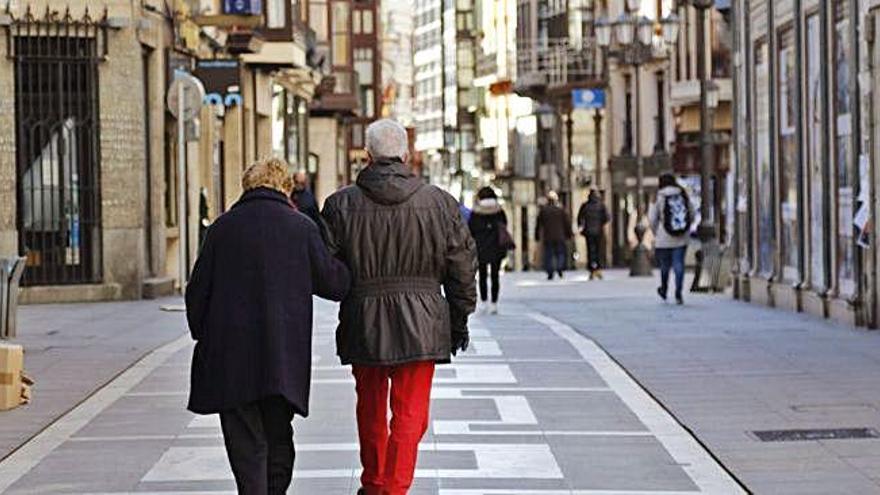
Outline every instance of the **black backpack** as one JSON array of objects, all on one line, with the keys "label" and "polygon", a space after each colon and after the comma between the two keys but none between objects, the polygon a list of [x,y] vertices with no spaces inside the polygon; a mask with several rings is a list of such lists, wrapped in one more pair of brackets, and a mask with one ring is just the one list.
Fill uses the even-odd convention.
[{"label": "black backpack", "polygon": [[692,213],[686,197],[682,192],[674,195],[666,196],[664,203],[664,227],[668,234],[675,237],[680,237],[685,235],[689,232],[692,221]]}]

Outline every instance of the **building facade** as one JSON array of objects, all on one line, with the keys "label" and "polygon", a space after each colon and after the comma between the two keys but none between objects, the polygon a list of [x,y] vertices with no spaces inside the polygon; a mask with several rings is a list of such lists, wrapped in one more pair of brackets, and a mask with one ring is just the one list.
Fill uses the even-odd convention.
[{"label": "building facade", "polygon": [[873,90],[878,83],[877,2],[848,0],[799,0],[773,1],[741,0],[734,2],[737,59],[736,72],[736,148],[738,159],[735,188],[735,217],[736,295],[743,299],[872,327],[877,325],[877,253],[874,224],[877,212],[875,162],[878,156],[877,100]]},{"label": "building facade", "polygon": [[[238,200],[242,170],[258,157],[276,153],[285,156],[297,168],[307,160],[304,111],[318,80],[307,59],[311,34],[299,20],[303,2],[265,1],[265,11],[229,11],[226,2],[145,0],[134,7],[127,1],[89,2],[36,0],[16,3],[0,16],[0,30],[6,31],[0,44],[7,55],[0,64],[0,85],[9,97],[1,102],[0,165],[3,205],[0,209],[0,254],[26,257],[22,297],[23,303],[126,299],[159,296],[184,285],[207,224]],[[206,97],[187,101],[194,117],[181,127],[166,104],[175,79],[200,80]]]}]

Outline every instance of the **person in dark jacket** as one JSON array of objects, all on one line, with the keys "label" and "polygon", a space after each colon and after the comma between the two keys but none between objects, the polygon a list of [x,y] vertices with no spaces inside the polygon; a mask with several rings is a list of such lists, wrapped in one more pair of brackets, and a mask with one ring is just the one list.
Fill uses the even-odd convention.
[{"label": "person in dark jacket", "polygon": [[[456,199],[440,189],[423,183],[407,165],[408,141],[405,129],[393,120],[383,119],[370,125],[365,134],[371,164],[359,174],[355,185],[343,189],[326,199],[323,212],[334,253],[352,269],[353,289],[341,306],[337,338],[338,355],[344,365],[351,364],[356,383],[358,424],[362,469],[360,494],[405,495],[413,481],[419,443],[429,424],[429,399],[435,363],[445,363],[459,350],[466,350],[469,344],[468,317],[476,308],[475,245],[460,212]],[[392,420],[389,434],[388,421],[389,389]]]},{"label": "person in dark jacket", "polygon": [[561,279],[567,264],[567,251],[566,242],[572,238],[571,220],[569,214],[559,206],[559,198],[555,191],[550,191],[547,196],[547,203],[539,212],[536,225],[536,241],[542,242],[545,269],[548,275],[548,280],[552,280],[556,273]]},{"label": "person in dark jacket", "polygon": [[498,201],[495,191],[490,187],[484,187],[477,192],[477,201],[472,211],[469,226],[471,232],[476,242],[478,255],[480,299],[485,304],[488,299],[488,279],[490,271],[492,280],[490,313],[497,314],[497,306],[500,290],[500,267],[503,260],[507,255],[507,250],[500,242],[500,229],[506,229],[507,221],[506,215]]},{"label": "person in dark jacket", "polygon": [[590,279],[602,279],[601,249],[605,225],[609,223],[610,216],[606,207],[603,203],[597,190],[591,190],[588,199],[581,207],[578,213],[577,222],[586,241],[588,254],[588,269],[590,273]]},{"label": "person in dark jacket", "polygon": [[291,482],[294,454],[291,422],[295,413],[304,417],[309,413],[313,295],[336,301],[345,298],[350,286],[350,275],[346,266],[331,256],[314,223],[295,210],[288,198],[292,185],[283,160],[271,159],[252,165],[244,174],[242,181],[244,193],[237,203],[210,226],[186,290],[187,320],[192,337],[196,342],[191,371],[191,386],[188,409],[199,414],[219,414],[228,456],[240,494],[284,494]]},{"label": "person in dark jacket", "polygon": [[308,217],[320,227],[321,225],[321,217],[318,205],[314,195],[310,189],[308,183],[308,178],[305,172],[300,171],[293,174],[293,191],[291,195],[291,199],[298,210]]}]

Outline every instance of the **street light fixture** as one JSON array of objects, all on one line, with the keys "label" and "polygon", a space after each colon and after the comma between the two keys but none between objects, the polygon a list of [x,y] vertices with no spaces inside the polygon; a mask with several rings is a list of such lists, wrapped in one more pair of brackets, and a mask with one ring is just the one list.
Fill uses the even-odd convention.
[{"label": "street light fixture", "polygon": [[638,38],[641,44],[647,46],[651,46],[653,41],[654,33],[654,23],[646,17],[643,16],[638,19],[637,28]]},{"label": "street light fixture", "polygon": [[635,27],[632,16],[627,13],[624,13],[618,18],[614,25],[615,36],[618,42],[622,45],[628,46],[632,44],[634,39],[634,31]]},{"label": "street light fixture", "polygon": [[661,21],[662,31],[664,41],[668,46],[672,46],[677,42],[680,28],[680,19],[675,13],[671,13]]},{"label": "street light fixture", "polygon": [[548,104],[542,103],[536,111],[541,127],[545,130],[552,130],[554,126],[556,116],[554,108]]},{"label": "street light fixture", "polygon": [[[644,192],[644,160],[641,148],[641,66],[654,58],[653,50],[656,24],[651,20],[643,16],[636,17],[633,13],[638,11],[641,2],[637,0],[626,0],[627,12],[620,16],[613,24],[604,18],[598,19],[595,25],[597,42],[605,51],[612,46],[612,33],[620,50],[609,54],[618,58],[622,64],[631,65],[635,76],[636,94],[634,131],[636,144],[637,189],[636,196],[636,219],[635,234],[638,242],[633,251],[631,263],[631,276],[651,276],[652,268],[647,249],[644,244],[644,236],[647,230],[645,223]],[[663,40],[669,47],[677,42],[679,27],[678,17],[672,14],[661,21]]]}]

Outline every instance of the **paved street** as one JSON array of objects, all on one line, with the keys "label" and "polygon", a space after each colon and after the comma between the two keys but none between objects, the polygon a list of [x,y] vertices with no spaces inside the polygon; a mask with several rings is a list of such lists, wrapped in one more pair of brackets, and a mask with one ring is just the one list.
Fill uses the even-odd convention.
[{"label": "paved street", "polygon": [[[613,272],[605,282],[590,283],[575,273],[552,285],[536,274],[505,275],[501,316],[479,315],[473,320],[473,349],[437,374],[430,433],[423,443],[414,494],[495,495],[745,493],[728,471],[755,493],[880,493],[880,439],[764,443],[751,432],[768,429],[852,427],[880,428],[880,384],[880,334],[849,329],[808,317],[738,303],[721,296],[691,297],[684,308],[663,304],[651,296],[652,280],[635,281]],[[234,493],[216,418],[191,416],[185,409],[191,342],[181,331],[182,314],[161,312],[156,302],[133,303],[149,320],[148,308],[170,331],[150,337],[166,342],[0,463],[0,493]],[[293,493],[351,494],[358,488],[353,383],[347,370],[337,365],[332,341],[334,306],[321,302],[317,312],[312,417],[295,422],[298,456]],[[31,307],[23,341],[49,323],[40,312],[69,310],[74,307]],[[0,415],[0,424],[12,430],[10,419],[27,416],[28,408]],[[103,321],[97,327],[130,326],[131,320]],[[68,368],[64,373],[72,385],[77,374]],[[88,360],[80,359],[76,365],[88,370]],[[48,366],[41,374],[56,376]]]}]

